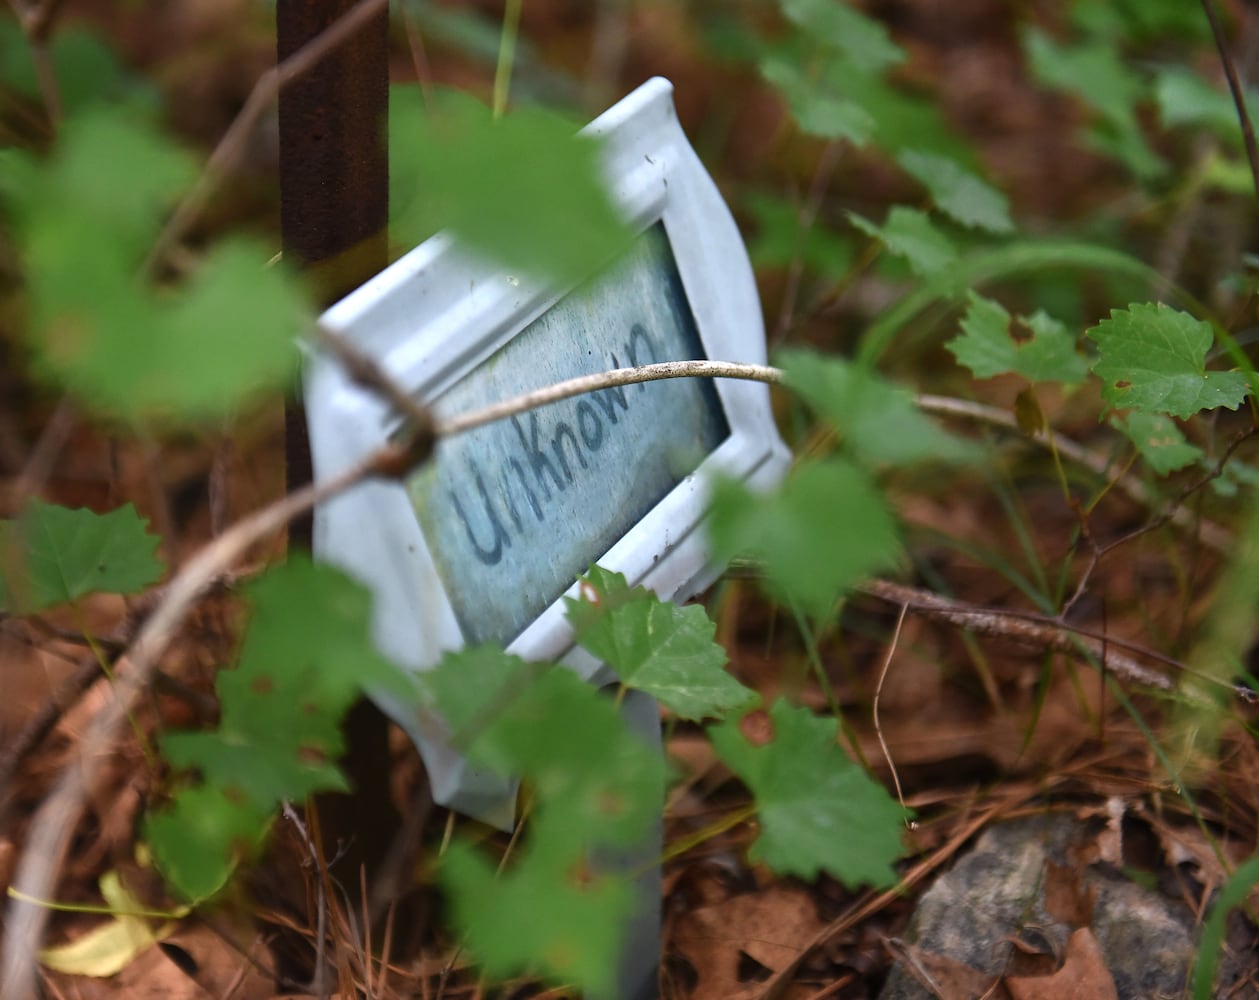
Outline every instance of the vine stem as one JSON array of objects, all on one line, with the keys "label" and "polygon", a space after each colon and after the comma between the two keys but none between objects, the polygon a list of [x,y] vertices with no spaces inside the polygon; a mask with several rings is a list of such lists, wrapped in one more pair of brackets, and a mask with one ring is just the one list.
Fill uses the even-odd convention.
[{"label": "vine stem", "polygon": [[160,657],[197,598],[258,540],[284,527],[289,521],[354,484],[375,476],[392,476],[407,459],[408,449],[392,445],[373,453],[332,479],[307,486],[244,518],[197,552],[169,583],[164,599],[142,626],[124,659],[128,669],[119,673],[112,698],[92,720],[83,737],[78,761],[65,768],[56,786],[34,816],[28,839],[11,886],[15,892],[9,907],[0,977],[0,999],[18,1000],[35,995],[35,958],[49,911],[31,900],[49,898],[88,792],[107,756],[107,749],[140,693],[145,689]]},{"label": "vine stem", "polygon": [[1208,19],[1238,116],[1256,195],[1259,198],[1259,150],[1250,117],[1248,113],[1243,89],[1233,60],[1231,56],[1212,0],[1201,0],[1201,4]]},{"label": "vine stem", "polygon": [[[107,755],[107,750],[137,697],[149,685],[159,659],[198,598],[255,543],[334,496],[370,478],[401,478],[429,459],[438,438],[465,432],[499,419],[591,391],[663,379],[687,377],[734,378],[781,385],[785,373],[770,366],[711,361],[683,361],[641,366],[578,377],[455,417],[435,420],[409,400],[404,412],[412,417],[409,440],[380,448],[332,478],[307,485],[239,521],[203,547],[174,575],[158,604],[119,663],[127,668],[119,673],[110,703],[94,718],[83,736],[77,762],[64,770],[56,786],[35,815],[13,882],[0,973],[0,1000],[21,1000],[35,994],[35,956],[47,922],[48,910],[32,900],[49,899],[88,793]],[[981,619],[982,612],[940,607],[921,593],[883,583],[866,589],[870,594],[956,621],[964,617],[970,629],[1011,637],[1008,614]],[[352,376],[401,406],[406,391],[379,368],[325,329],[318,336],[350,368]],[[1078,640],[1065,643],[1062,626],[1017,629],[1020,638],[1078,652]],[[1168,680],[1134,663],[1129,678],[1165,688]],[[1115,653],[1107,653],[1107,664],[1113,669],[1120,665]],[[945,410],[935,396],[935,410]]]},{"label": "vine stem", "polygon": [[783,384],[784,375],[780,369],[768,366],[716,361],[673,361],[618,369],[572,378],[455,417],[435,420],[435,429],[438,437],[455,435],[541,406],[602,389],[667,379],[697,377],[749,380],[775,385]]}]

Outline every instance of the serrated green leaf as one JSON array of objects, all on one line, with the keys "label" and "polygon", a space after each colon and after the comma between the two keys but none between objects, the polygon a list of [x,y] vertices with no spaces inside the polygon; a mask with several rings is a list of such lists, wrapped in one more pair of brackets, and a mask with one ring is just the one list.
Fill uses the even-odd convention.
[{"label": "serrated green leaf", "polygon": [[167,733],[160,744],[174,767],[199,772],[203,784],[179,792],[171,808],[151,816],[147,829],[163,874],[188,898],[202,898],[218,890],[236,863],[260,841],[267,821],[282,800],[300,798],[315,791],[346,788],[345,780],[333,763],[342,750],[341,719],[359,696],[374,691],[385,692],[404,704],[420,702],[413,678],[377,653],[370,639],[370,595],[366,588],[331,566],[313,563],[308,557],[292,553],[284,564],[271,569],[245,590],[254,607],[236,667],[219,673],[220,723],[213,733]]},{"label": "serrated green leaf", "polygon": [[563,284],[583,278],[624,250],[632,236],[610,196],[599,165],[600,143],[594,136],[578,136],[572,122],[538,108],[525,108],[494,121],[485,107],[464,99],[426,114],[416,87],[394,90],[390,118],[392,174],[405,176],[417,194],[412,198],[401,197],[395,226],[407,239],[421,239],[446,228],[467,245],[519,271]]},{"label": "serrated green leaf", "polygon": [[771,732],[766,743],[751,744],[736,721],[727,722],[709,729],[716,752],[754,794],[761,830],[748,855],[778,872],[812,879],[823,869],[847,885],[890,886],[898,880],[892,865],[902,853],[901,839],[905,813],[887,792],[844,754],[837,743],[838,725],[834,719],[819,717],[806,708],[791,706],[780,698],[768,711]]},{"label": "serrated green leaf", "polygon": [[491,977],[506,978],[521,973],[542,974],[555,983],[575,985],[588,995],[612,996],[623,937],[623,928],[634,904],[633,889],[622,880],[584,875],[579,858],[550,851],[548,840],[536,840],[516,865],[500,874],[470,846],[456,840],[443,858],[439,876],[453,910],[454,922]]},{"label": "serrated green leaf", "polygon": [[1077,351],[1076,340],[1065,326],[1042,312],[1018,320],[1031,334],[1030,339],[1018,343],[1011,334],[1011,316],[1001,305],[972,291],[969,295],[968,308],[960,324],[962,332],[946,344],[947,349],[978,378],[987,378],[1013,371],[1033,382],[1057,381],[1073,385],[1083,381],[1088,372],[1087,360]]},{"label": "serrated green leaf", "polygon": [[859,147],[868,142],[876,130],[877,124],[873,116],[859,104],[809,78],[799,63],[776,55],[769,55],[762,59],[760,66],[762,76],[779,90],[788,102],[792,115],[803,132],[825,139],[844,139]]},{"label": "serrated green leaf", "polygon": [[144,838],[152,849],[154,861],[169,885],[192,903],[208,899],[224,887],[237,865],[250,859],[258,849],[268,829],[274,807],[265,808],[240,796],[230,795],[218,787],[202,786],[180,790],[169,808],[150,816],[144,825]]},{"label": "serrated green leaf", "polygon": [[745,708],[757,700],[757,694],[740,684],[724,668],[727,661],[725,650],[713,640],[715,625],[700,606],[681,607],[661,600],[643,587],[628,588],[625,577],[596,566],[583,579],[582,600],[565,599],[569,620],[575,631],[578,644],[614,669],[623,685],[646,692],[683,719],[722,718],[730,712]]},{"label": "serrated green leaf", "polygon": [[884,224],[879,226],[851,212],[847,214],[853,225],[884,243],[888,251],[907,260],[913,273],[928,277],[955,262],[957,256],[955,248],[947,236],[935,227],[926,213],[898,204],[891,209]]},{"label": "serrated green leaf", "polygon": [[[1241,132],[1236,108],[1229,94],[1212,86],[1208,82],[1188,68],[1179,65],[1160,68],[1155,80],[1155,95],[1162,124],[1168,128],[1192,125],[1207,126],[1221,137],[1236,143],[1240,142]],[[1246,95],[1247,104],[1253,107],[1259,106],[1259,91],[1248,89]]]},{"label": "serrated green leaf", "polygon": [[[276,729],[267,733],[173,732],[161,738],[162,754],[174,768],[195,769],[206,782],[240,794],[257,803],[277,803],[287,799],[300,800],[313,793],[326,790],[349,791],[349,784],[332,760],[344,749],[334,722],[331,737],[298,746],[296,735]],[[294,710],[291,717],[301,718],[299,712]]]},{"label": "serrated green leaf", "polygon": [[1008,202],[1004,194],[964,167],[953,158],[911,148],[902,152],[896,159],[900,165],[926,187],[938,209],[962,225],[999,234],[1011,233],[1015,228],[1009,214]]},{"label": "serrated green leaf", "polygon": [[784,15],[811,37],[833,48],[855,67],[868,74],[878,74],[905,60],[904,51],[892,41],[886,26],[840,0],[780,0]]},{"label": "serrated green leaf", "polygon": [[1205,455],[1200,448],[1186,440],[1180,429],[1167,415],[1135,411],[1122,418],[1113,416],[1110,423],[1126,435],[1155,472],[1160,475],[1166,475],[1202,459]]},{"label": "serrated green leaf", "polygon": [[814,411],[837,430],[845,447],[864,463],[901,465],[926,460],[963,460],[971,454],[966,444],[946,432],[918,408],[910,392],[885,380],[869,369],[837,357],[830,357],[803,350],[780,351],[775,360],[784,371],[787,386],[799,394]]},{"label": "serrated green leaf", "polygon": [[1205,367],[1206,355],[1215,338],[1210,324],[1161,304],[1131,304],[1127,310],[1112,310],[1110,317],[1087,331],[1087,335],[1098,345],[1099,357],[1091,370],[1104,381],[1103,398],[1113,408],[1127,408],[1187,418],[1201,410],[1221,407],[1235,409],[1250,392],[1245,374],[1234,372],[1208,372]]},{"label": "serrated green leaf", "polygon": [[1103,121],[1090,134],[1091,143],[1096,148],[1120,159],[1139,177],[1144,179],[1156,176],[1165,170],[1165,164],[1150,148],[1141,131],[1134,108],[1144,94],[1144,84],[1121,56],[1117,44],[1100,41],[1090,41],[1074,45],[1059,45],[1037,28],[1025,32],[1024,45],[1034,76],[1045,85],[1071,93],[1098,112]]},{"label": "serrated green leaf", "polygon": [[152,289],[139,272],[172,201],[194,176],[191,161],[155,128],[127,112],[94,107],[67,124],[62,138],[47,164],[17,163],[26,183],[22,192],[3,185],[15,215],[30,304],[30,338],[38,369],[99,409],[133,418],[165,415],[196,419],[226,414],[259,389],[284,383],[296,360],[295,340],[311,318],[304,291],[283,268],[265,268],[269,251],[246,240],[231,240],[213,248],[180,289]]},{"label": "serrated green leaf", "polygon": [[715,484],[711,512],[706,524],[717,557],[727,559],[743,553],[763,561],[766,585],[779,600],[798,603],[805,612],[820,619],[829,616],[842,593],[868,575],[894,566],[901,551],[895,521],[871,479],[856,466],[837,458],[798,464],[778,490],[767,494],[753,493],[741,484],[724,479]]},{"label": "serrated green leaf", "polygon": [[628,730],[611,699],[604,697],[566,668],[529,664],[490,645],[448,653],[436,668],[419,680],[453,733],[455,743],[473,759],[503,775],[516,774],[531,781],[540,805],[569,840],[580,845],[633,843],[660,808],[664,778],[664,763]]},{"label": "serrated green leaf", "polygon": [[12,612],[31,613],[56,604],[69,602],[93,592],[132,594],[159,580],[165,568],[155,554],[159,539],[147,532],[147,523],[130,504],[101,515],[85,509],[70,509],[35,500],[17,521],[0,521],[0,606]]}]

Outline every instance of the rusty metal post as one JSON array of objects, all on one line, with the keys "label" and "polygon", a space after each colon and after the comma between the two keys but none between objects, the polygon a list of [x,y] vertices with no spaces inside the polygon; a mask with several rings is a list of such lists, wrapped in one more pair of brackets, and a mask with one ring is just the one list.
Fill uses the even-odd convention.
[{"label": "rusty metal post", "polygon": [[[300,78],[288,83],[279,96],[281,223],[285,256],[312,275],[324,304],[329,305],[379,271],[387,264],[388,160],[386,141],[388,94],[388,9],[383,4],[379,15]],[[360,864],[371,874],[382,861],[399,821],[389,797],[389,762],[386,719],[370,702],[362,701],[350,712],[345,724],[347,753],[340,763],[355,789],[350,796],[326,796],[319,801],[320,823],[327,854],[341,853],[335,870],[351,895],[358,889]],[[278,0],[276,13],[278,61],[294,54],[353,7],[359,0]],[[286,405],[286,463],[289,490],[310,481],[312,470],[306,422],[299,397]],[[290,526],[290,547],[310,548],[312,523],[308,518]]]}]

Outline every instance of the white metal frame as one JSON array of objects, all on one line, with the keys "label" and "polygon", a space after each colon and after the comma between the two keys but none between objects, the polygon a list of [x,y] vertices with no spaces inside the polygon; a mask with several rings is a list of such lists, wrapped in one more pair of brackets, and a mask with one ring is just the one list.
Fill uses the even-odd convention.
[{"label": "white metal frame", "polygon": [[[662,221],[708,359],[764,363],[765,341],[758,294],[744,246],[731,215],[676,120],[670,82],[655,77],[582,130],[603,140],[603,169],[614,200],[636,232]],[[542,287],[462,250],[441,234],[429,240],[328,310],[320,322],[371,356],[420,399],[439,406],[443,395],[569,291]],[[404,666],[423,670],[438,661],[444,651],[464,645],[460,629],[403,484],[368,481],[321,506],[315,513],[315,553],[365,583],[374,592],[374,638],[383,652]],[[790,458],[775,429],[766,385],[721,379],[715,384],[732,434],[597,562],[668,599],[686,600],[712,582],[723,569],[708,556],[698,527],[705,513],[705,479],[717,471],[759,485],[771,485],[784,471]],[[328,478],[386,441],[397,420],[383,400],[353,383],[333,359],[315,352],[305,372],[305,395],[316,478]],[[381,698],[382,706],[406,729],[424,753],[437,801],[500,824],[506,823],[503,781],[474,771],[408,709]],[[510,644],[509,650],[527,659],[562,661],[596,684],[612,680],[610,672],[574,645],[559,599]]]}]

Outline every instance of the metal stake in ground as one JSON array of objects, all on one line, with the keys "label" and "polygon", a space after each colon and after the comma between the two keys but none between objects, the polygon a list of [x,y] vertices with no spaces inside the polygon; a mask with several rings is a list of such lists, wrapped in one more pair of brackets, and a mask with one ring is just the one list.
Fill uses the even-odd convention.
[{"label": "metal stake in ground", "polygon": [[[279,105],[281,221],[285,256],[312,275],[325,305],[340,298],[385,267],[387,260],[388,164],[385,133],[388,98],[388,10],[383,4],[379,13],[316,66],[281,91]],[[387,729],[383,714],[366,700],[352,710],[345,724],[347,755],[340,763],[355,790],[350,796],[327,796],[320,801],[321,827],[328,852],[344,851],[336,867],[347,887],[359,886],[359,865],[372,869],[384,856],[399,821],[389,799]],[[357,0],[277,0],[277,58],[281,61],[306,45],[356,5]],[[286,405],[286,468],[290,491],[310,481],[312,473],[305,415],[298,398]],[[306,548],[312,544],[309,516],[290,525],[290,544]]]}]

